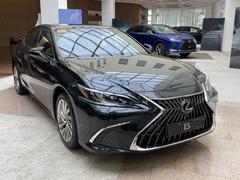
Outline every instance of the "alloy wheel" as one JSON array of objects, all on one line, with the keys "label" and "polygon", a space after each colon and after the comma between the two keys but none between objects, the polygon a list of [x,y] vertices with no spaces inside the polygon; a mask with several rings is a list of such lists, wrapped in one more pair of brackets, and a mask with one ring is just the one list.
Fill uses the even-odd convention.
[{"label": "alloy wheel", "polygon": [[59,130],[62,137],[64,141],[68,143],[69,142],[71,141],[73,135],[72,130],[72,117],[70,109],[68,104],[64,99],[60,99],[58,102],[57,109],[57,117]]}]

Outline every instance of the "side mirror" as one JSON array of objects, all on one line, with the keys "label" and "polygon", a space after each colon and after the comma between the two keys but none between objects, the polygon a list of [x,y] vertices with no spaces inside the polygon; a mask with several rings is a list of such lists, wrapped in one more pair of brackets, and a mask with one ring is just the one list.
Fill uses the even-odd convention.
[{"label": "side mirror", "polygon": [[153,31],[149,30],[148,29],[147,34],[153,35],[154,34]]},{"label": "side mirror", "polygon": [[43,51],[44,47],[34,47],[36,48],[31,48],[29,51],[29,55],[35,59],[42,61],[47,61],[48,58],[44,55]]}]

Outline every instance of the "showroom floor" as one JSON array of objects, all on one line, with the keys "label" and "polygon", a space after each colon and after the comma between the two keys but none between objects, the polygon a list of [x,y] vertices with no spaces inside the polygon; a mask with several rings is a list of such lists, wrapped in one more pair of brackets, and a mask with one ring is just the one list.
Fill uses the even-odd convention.
[{"label": "showroom floor", "polygon": [[196,62],[201,69],[209,75],[212,83],[219,92],[219,102],[216,119],[217,123],[216,131],[209,135],[194,141],[183,144],[158,151],[144,154],[114,155],[98,155],[89,153],[84,150],[80,150],[71,152],[64,147],[60,140],[55,122],[37,105],[35,101],[28,96],[17,96],[12,86],[13,86],[12,77],[5,77],[0,79],[0,169],[0,179],[71,179],[75,178],[92,180],[97,179],[107,179],[111,180],[118,179],[144,180],[153,179],[214,179],[240,179],[240,118],[240,80],[240,70],[228,68],[230,58],[218,52],[212,52],[208,53],[202,52],[208,58],[198,59],[193,57],[185,60],[189,62]]}]

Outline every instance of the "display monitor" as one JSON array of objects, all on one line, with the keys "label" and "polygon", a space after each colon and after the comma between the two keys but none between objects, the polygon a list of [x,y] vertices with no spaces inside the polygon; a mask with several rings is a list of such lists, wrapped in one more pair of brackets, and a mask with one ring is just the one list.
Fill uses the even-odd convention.
[{"label": "display monitor", "polygon": [[71,24],[73,25],[78,24],[82,24],[82,10],[80,9],[59,9],[59,24]]}]

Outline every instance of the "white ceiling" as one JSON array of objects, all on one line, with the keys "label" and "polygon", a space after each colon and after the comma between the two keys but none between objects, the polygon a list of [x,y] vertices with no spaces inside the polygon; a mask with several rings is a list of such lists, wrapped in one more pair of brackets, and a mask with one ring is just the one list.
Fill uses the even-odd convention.
[{"label": "white ceiling", "polygon": [[120,2],[131,3],[139,4],[146,8],[161,7],[197,7],[201,6],[208,5],[214,2],[223,1],[221,0],[116,0],[116,2]]}]

